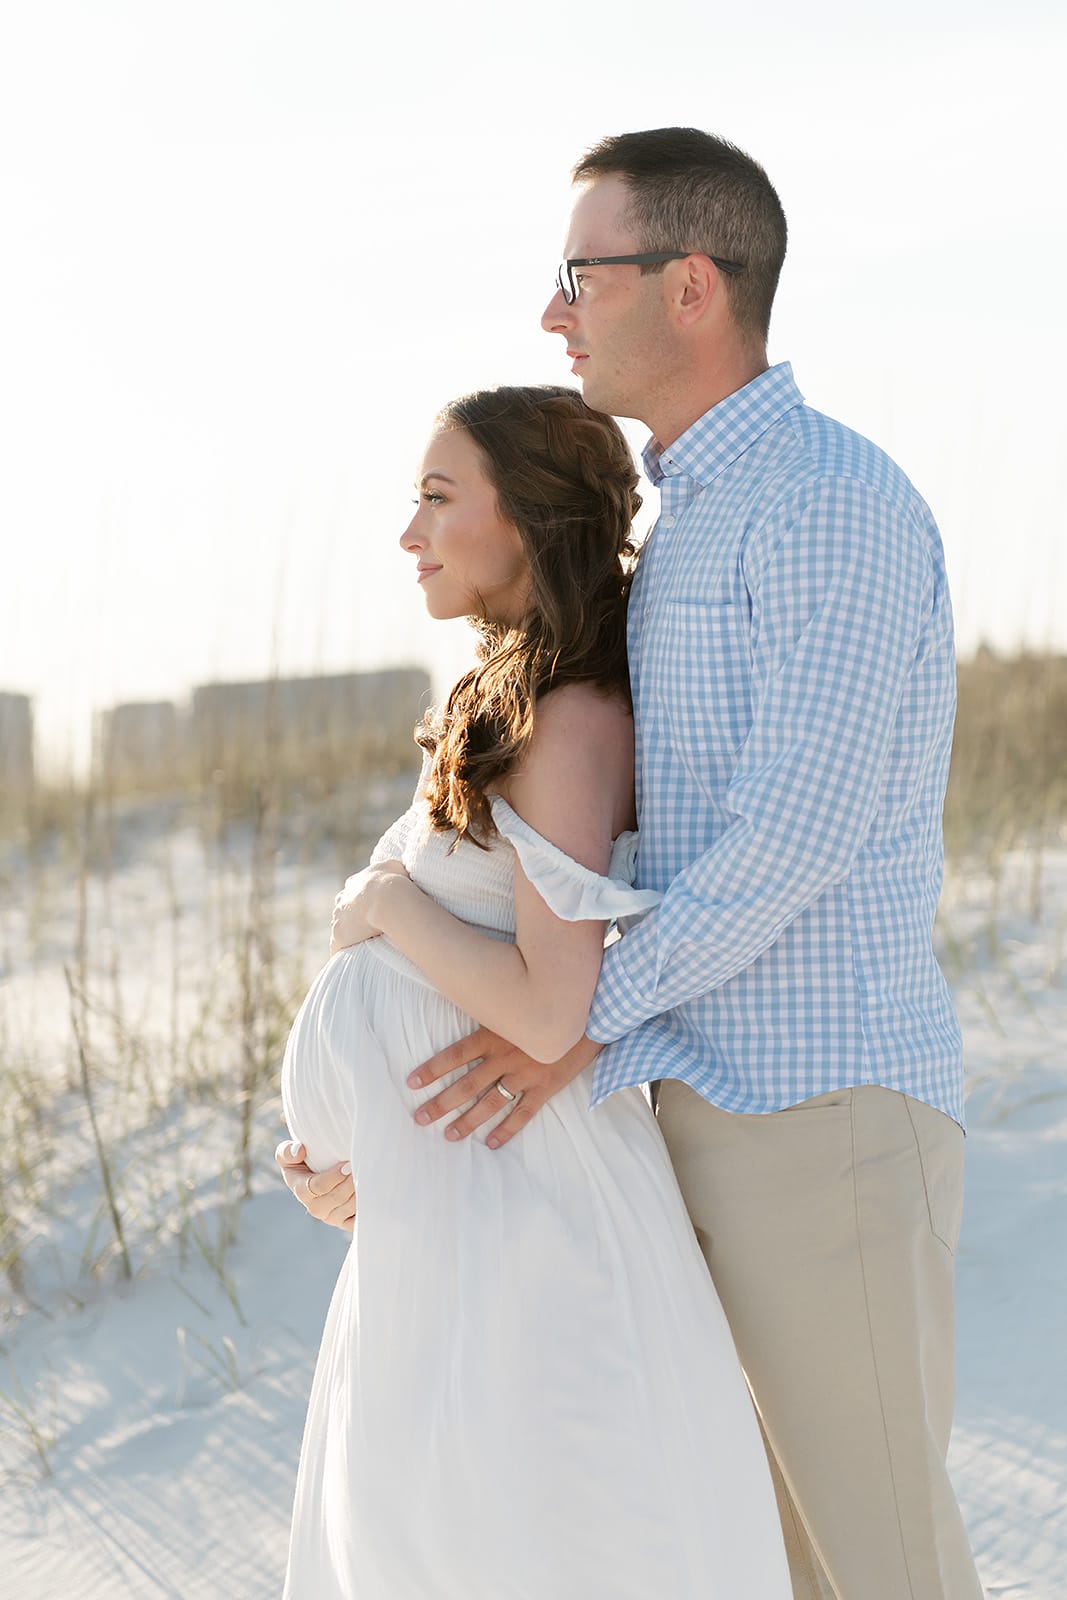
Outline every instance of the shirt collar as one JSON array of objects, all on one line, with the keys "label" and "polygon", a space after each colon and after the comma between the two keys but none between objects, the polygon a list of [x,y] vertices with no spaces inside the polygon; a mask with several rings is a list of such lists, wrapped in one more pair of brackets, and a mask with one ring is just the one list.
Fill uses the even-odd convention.
[{"label": "shirt collar", "polygon": [[643,451],[645,471],[652,483],[658,485],[667,477],[684,474],[702,485],[708,484],[788,411],[803,403],[803,398],[794,381],[790,363],[784,362],[770,368],[708,410],[668,447],[664,448],[653,436]]}]

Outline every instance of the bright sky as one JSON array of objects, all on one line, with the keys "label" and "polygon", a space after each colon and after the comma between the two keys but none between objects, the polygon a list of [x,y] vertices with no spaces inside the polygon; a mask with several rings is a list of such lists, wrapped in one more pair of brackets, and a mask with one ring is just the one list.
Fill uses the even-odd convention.
[{"label": "bright sky", "polygon": [[444,685],[468,656],[464,627],[429,623],[396,540],[410,514],[411,479],[434,410],[457,392],[497,382],[571,381],[561,344],[538,328],[564,234],[572,161],[606,132],[691,123],[732,137],[766,165],[790,218],[791,242],[772,331],[771,360],[790,359],[806,398],[887,446],[915,480],[943,525],[961,643],[1067,648],[1064,262],[1067,258],[1062,92],[1067,73],[1067,20],[1054,0],[910,0],[717,7],[705,0],[639,7],[630,0],[438,5],[430,0],[37,0],[6,12],[0,31],[0,438],[0,687],[34,693],[45,744],[60,756],[84,750],[92,705],[175,695],[204,679],[424,661]]}]

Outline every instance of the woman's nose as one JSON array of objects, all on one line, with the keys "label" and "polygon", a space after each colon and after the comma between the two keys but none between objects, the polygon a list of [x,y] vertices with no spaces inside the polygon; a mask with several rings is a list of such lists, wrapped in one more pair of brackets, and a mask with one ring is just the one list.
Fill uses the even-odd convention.
[{"label": "woman's nose", "polygon": [[410,552],[424,547],[425,541],[416,530],[416,524],[418,520],[418,511],[402,533],[399,540],[400,546],[405,552]]}]

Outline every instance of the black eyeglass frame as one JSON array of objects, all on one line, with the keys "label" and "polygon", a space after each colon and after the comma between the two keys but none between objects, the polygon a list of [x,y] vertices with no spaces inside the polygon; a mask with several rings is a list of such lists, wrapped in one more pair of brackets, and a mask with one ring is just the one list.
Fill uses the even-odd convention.
[{"label": "black eyeglass frame", "polygon": [[[566,305],[574,304],[580,291],[574,280],[573,268],[620,264],[653,265],[686,258],[690,255],[708,253],[692,250],[667,252],[648,252],[589,258],[571,258],[561,262],[557,274],[556,283]],[[712,255],[707,256],[719,270],[729,275],[736,275],[745,270],[743,264]]]}]

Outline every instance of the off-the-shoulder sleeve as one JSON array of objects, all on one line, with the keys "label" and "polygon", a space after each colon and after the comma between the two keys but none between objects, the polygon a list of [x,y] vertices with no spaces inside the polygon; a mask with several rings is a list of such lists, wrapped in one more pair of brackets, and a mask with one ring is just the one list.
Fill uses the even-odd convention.
[{"label": "off-the-shoulder sleeve", "polygon": [[633,888],[637,836],[634,832],[621,835],[614,843],[608,876],[602,876],[583,866],[528,825],[501,796],[494,797],[490,804],[498,832],[514,846],[523,872],[556,916],[566,921],[634,919],[658,905],[663,896],[657,891]]}]

